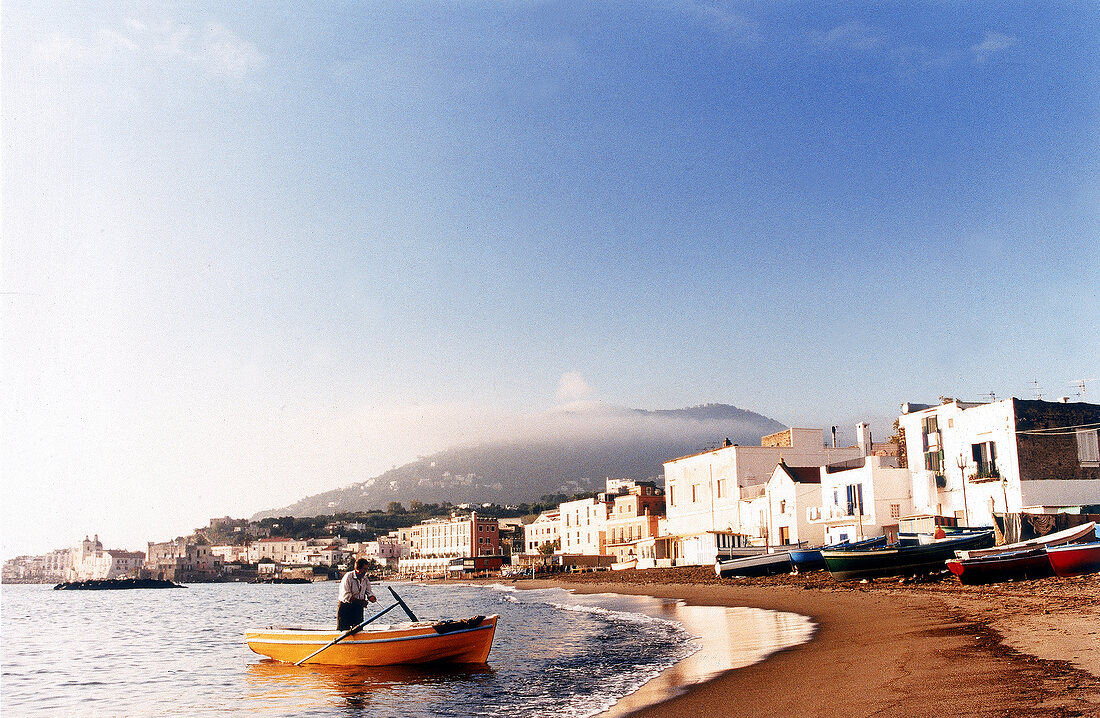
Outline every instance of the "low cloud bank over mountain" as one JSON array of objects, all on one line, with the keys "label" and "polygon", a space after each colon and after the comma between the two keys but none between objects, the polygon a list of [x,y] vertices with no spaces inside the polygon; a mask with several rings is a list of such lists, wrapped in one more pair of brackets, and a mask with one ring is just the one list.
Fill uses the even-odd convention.
[{"label": "low cloud bank over mountain", "polygon": [[591,402],[578,402],[536,415],[515,417],[509,426],[498,427],[479,443],[455,446],[342,488],[306,497],[286,507],[259,512],[253,518],[290,515],[304,516],[385,508],[390,502],[418,500],[427,503],[531,503],[546,495],[567,494],[601,490],[607,477],[662,480],[663,461],[715,447],[727,438],[735,444],[758,444],[760,437],[787,428],[773,419],[729,405],[711,404],[676,410],[638,410]]}]

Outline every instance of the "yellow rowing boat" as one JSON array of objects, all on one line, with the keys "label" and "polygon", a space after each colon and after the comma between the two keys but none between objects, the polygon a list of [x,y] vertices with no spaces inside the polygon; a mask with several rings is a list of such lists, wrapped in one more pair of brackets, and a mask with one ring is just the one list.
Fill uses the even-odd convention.
[{"label": "yellow rowing boat", "polygon": [[245,632],[245,643],[256,653],[282,662],[295,663],[302,661],[312,664],[377,666],[442,662],[467,663],[486,663],[492,646],[498,615],[480,616],[458,621],[420,621],[381,625],[369,625],[338,642],[331,643],[344,632],[319,628],[278,626]]}]

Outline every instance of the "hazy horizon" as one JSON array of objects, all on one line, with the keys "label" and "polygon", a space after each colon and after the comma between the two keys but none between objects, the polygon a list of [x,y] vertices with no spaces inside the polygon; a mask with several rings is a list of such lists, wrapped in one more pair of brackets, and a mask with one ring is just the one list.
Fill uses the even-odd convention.
[{"label": "hazy horizon", "polygon": [[1080,397],[1076,381],[1100,379],[1100,45],[1100,7],[1084,2],[1044,8],[996,3],[885,5],[879,3],[767,4],[681,0],[642,2],[289,3],[12,2],[2,4],[2,233],[0,259],[2,545],[4,557],[64,547],[93,532],[109,545],[132,548],[188,532],[216,515],[244,516],[349,483],[489,431],[505,431],[577,401],[655,410],[724,402],[797,426],[845,429],[864,419],[884,438],[904,400]]}]

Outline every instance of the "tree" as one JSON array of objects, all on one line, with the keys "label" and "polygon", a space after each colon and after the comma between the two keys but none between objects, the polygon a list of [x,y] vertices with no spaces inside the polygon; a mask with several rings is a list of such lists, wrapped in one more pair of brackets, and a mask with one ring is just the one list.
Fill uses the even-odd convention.
[{"label": "tree", "polygon": [[561,541],[559,537],[552,542],[546,542],[539,546],[539,552],[541,555],[548,556],[553,555],[555,551],[560,549],[561,545]]},{"label": "tree", "polygon": [[895,419],[893,426],[894,434],[889,437],[887,441],[896,445],[898,454],[898,468],[907,468],[907,454],[906,439],[904,430],[900,425],[900,419]]},{"label": "tree", "polygon": [[387,513],[394,514],[398,514],[405,513],[405,509],[401,503],[396,501],[392,501],[387,506]]}]

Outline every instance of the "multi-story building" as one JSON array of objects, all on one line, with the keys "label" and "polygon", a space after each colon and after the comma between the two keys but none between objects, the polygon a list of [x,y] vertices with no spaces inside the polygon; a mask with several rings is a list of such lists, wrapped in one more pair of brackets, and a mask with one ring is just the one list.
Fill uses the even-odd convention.
[{"label": "multi-story building", "polygon": [[765,488],[766,499],[765,508],[766,514],[764,524],[767,543],[773,545],[786,545],[806,542],[810,545],[821,545],[824,533],[820,524],[812,523],[810,519],[814,512],[806,510],[819,507],[821,503],[821,467],[790,467],[782,460],[776,467]]},{"label": "multi-story building", "polygon": [[316,542],[310,541],[308,546],[304,550],[291,554],[289,563],[300,566],[334,566],[341,567],[347,564],[352,555],[345,542]]},{"label": "multi-story building", "polygon": [[468,515],[453,515],[448,518],[429,519],[405,530],[399,530],[398,535],[408,537],[410,553],[408,558],[402,558],[398,563],[398,571],[404,575],[417,574],[431,576],[444,575],[452,564],[463,565],[460,559],[500,555],[500,535],[497,519],[478,517],[475,511]]},{"label": "multi-story building", "polygon": [[821,466],[863,456],[860,446],[835,448],[824,446],[822,429],[791,428],[762,438],[760,446],[741,446],[729,443],[716,449],[668,461],[664,463],[667,524],[669,533],[675,535],[700,535],[707,532],[742,533],[741,501],[744,488],[764,484],[772,475],[778,462],[783,461],[790,467]]},{"label": "multi-story building", "polygon": [[18,556],[3,563],[2,581],[6,583],[55,583],[69,580],[72,576],[72,557],[73,549],[66,548],[52,551],[44,555],[31,555]]},{"label": "multi-story building", "polygon": [[145,553],[133,552],[117,549],[105,550],[97,535],[91,539],[86,537],[80,545],[70,551],[70,563],[69,576],[71,580],[85,580],[108,579],[137,576],[144,565]]},{"label": "multi-story building", "polygon": [[812,523],[824,529],[823,543],[830,544],[886,535],[895,540],[900,520],[913,513],[912,488],[912,476],[908,469],[898,468],[896,458],[889,456],[868,456],[861,460],[827,467],[820,471],[820,505],[811,511]]},{"label": "multi-story building", "polygon": [[500,518],[498,522],[501,555],[507,557],[524,553],[526,548],[525,541],[525,527],[522,518]]},{"label": "multi-story building", "polygon": [[256,540],[249,546],[248,563],[258,563],[262,560],[267,559],[277,564],[290,564],[295,563],[294,556],[306,551],[310,543],[305,539],[297,539],[282,537],[273,537]]},{"label": "multi-story building", "polygon": [[524,554],[535,555],[543,552],[543,546],[553,546],[560,538],[560,511],[556,509],[541,513],[532,523],[524,526]]},{"label": "multi-story building", "polygon": [[248,563],[249,545],[215,545],[209,547],[212,555],[221,559],[223,563]]},{"label": "multi-story building", "polygon": [[556,553],[567,555],[606,555],[606,526],[612,504],[597,498],[587,498],[559,504],[561,547]]},{"label": "multi-story building", "polygon": [[411,552],[413,557],[433,556],[455,558],[499,555],[499,537],[497,519],[478,517],[475,512],[465,516],[457,515],[446,518],[429,519],[417,525],[409,535],[412,541]]},{"label": "multi-story building", "polygon": [[1077,402],[1060,403],[1011,398],[987,403],[973,403],[951,400],[936,406],[904,404],[899,420],[908,466],[913,473],[913,499],[915,511],[954,517],[965,525],[989,525],[993,513],[1055,513],[1100,503],[1100,405]]},{"label": "multi-story building", "polygon": [[167,542],[149,542],[144,565],[143,572],[153,577],[179,581],[207,580],[220,575],[223,563],[221,558],[213,554],[209,545],[199,545],[185,537]]},{"label": "multi-story building", "polygon": [[606,551],[621,563],[636,561],[638,556],[638,541],[659,535],[659,524],[665,509],[664,491],[651,482],[609,480],[607,494],[611,499],[610,513],[606,522]]}]

